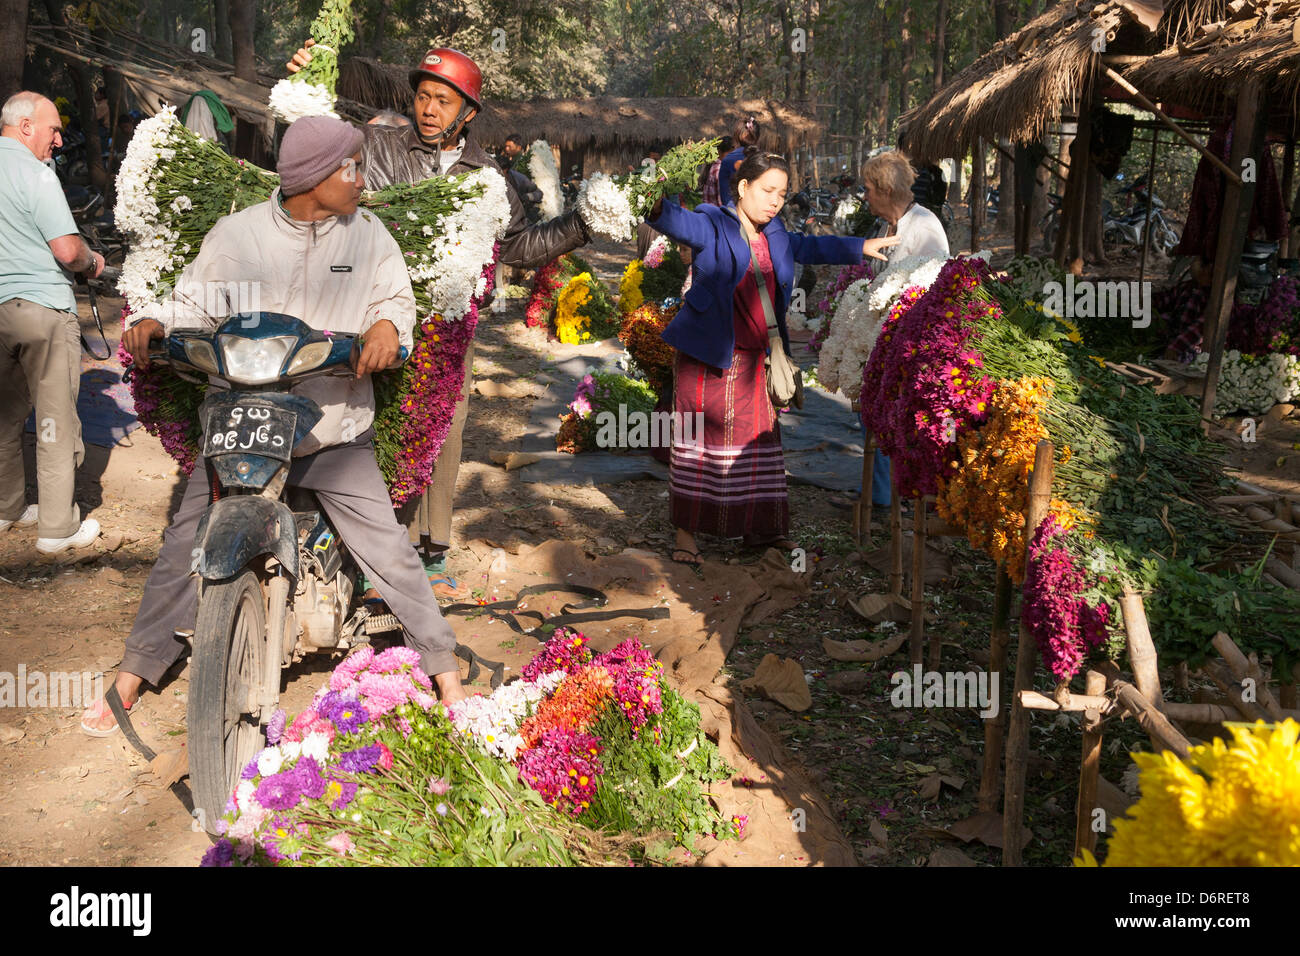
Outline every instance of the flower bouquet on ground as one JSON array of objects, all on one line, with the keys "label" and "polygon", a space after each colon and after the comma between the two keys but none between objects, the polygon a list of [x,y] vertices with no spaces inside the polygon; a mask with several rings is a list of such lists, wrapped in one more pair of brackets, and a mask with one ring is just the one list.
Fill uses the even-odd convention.
[{"label": "flower bouquet on ground", "polygon": [[663,236],[658,236],[651,244],[644,260],[634,259],[627,266],[620,283],[618,307],[623,314],[629,314],[645,303],[660,305],[665,299],[678,298],[687,273],[687,268],[675,244]]},{"label": "flower bouquet on ground", "polygon": [[[1216,740],[1192,748],[1184,760],[1169,752],[1132,754],[1139,769],[1140,798],[1115,825],[1104,866],[1217,867],[1300,867],[1300,724],[1290,718],[1277,724],[1230,725],[1231,741]],[[1075,865],[1097,866],[1094,856],[1086,851]]]},{"label": "flower bouquet on ground", "polygon": [[582,272],[569,279],[557,297],[555,313],[555,335],[563,344],[579,344],[607,339],[617,334],[619,327],[619,313],[604,283],[590,272]]},{"label": "flower bouquet on ground", "polygon": [[[376,445],[379,462],[395,504],[421,493],[430,480],[432,464],[447,433],[463,380],[463,359],[477,320],[477,309],[488,292],[497,243],[510,219],[505,182],[496,170],[484,170],[394,187],[364,196],[358,215],[373,215],[387,226],[407,260],[418,312],[414,355],[402,369],[376,375]],[[178,123],[170,107],[140,124],[129,146],[118,181],[117,221],[132,243],[119,285],[133,312],[157,296],[168,295],[184,267],[196,257],[203,238],[220,217],[270,198],[279,177],[233,158]],[[176,417],[198,407],[203,387],[181,380],[166,366],[154,363],[146,370],[131,368],[131,383],[142,425],[163,438],[168,450],[188,472],[197,453],[197,423]]]},{"label": "flower bouquet on ground", "polygon": [[525,319],[527,327],[546,327],[551,323],[556,301],[560,292],[571,278],[581,273],[592,273],[592,268],[585,260],[573,253],[569,253],[547,263],[537,270],[525,309]]},{"label": "flower bouquet on ground", "polygon": [[557,451],[573,454],[588,451],[621,449],[624,444],[619,433],[620,424],[626,428],[627,446],[633,448],[651,447],[651,416],[657,401],[657,392],[647,383],[614,373],[596,372],[585,376],[563,415],[557,437]]},{"label": "flower bouquet on ground", "polygon": [[268,726],[268,745],[246,768],[217,828],[221,836],[203,857],[203,865],[402,865],[406,866],[626,864],[628,856],[616,848],[618,841],[548,808],[534,789],[521,783],[514,769],[455,733],[441,705],[436,704],[415,652],[399,646],[378,654],[366,646],[340,663],[308,708],[291,721],[279,711]]},{"label": "flower bouquet on ground", "polygon": [[700,727],[698,709],[666,685],[662,667],[641,643],[631,638],[607,653],[593,655],[584,636],[560,629],[524,668],[521,681],[501,687],[490,697],[473,698],[452,707],[452,723],[484,752],[516,764],[520,778],[556,810],[589,826],[616,832],[670,835],[673,842],[686,845],[693,835],[712,834],[720,838],[743,834],[744,821],[725,821],[708,799],[707,786],[732,774]]},{"label": "flower bouquet on ground", "polygon": [[317,115],[337,116],[334,110],[335,92],[338,76],[338,51],[354,38],[352,19],[351,0],[325,0],[310,29],[314,44],[308,64],[290,77],[279,80],[273,88],[269,98],[270,110],[280,120],[289,124],[304,116]]},{"label": "flower bouquet on ground", "polygon": [[588,229],[616,241],[628,241],[633,237],[637,225],[663,196],[680,196],[687,207],[698,202],[699,166],[711,164],[717,157],[718,139],[703,141],[689,141],[672,148],[655,163],[647,160],[639,171],[615,178],[598,171],[579,185],[577,209]]},{"label": "flower bouquet on ground", "polygon": [[664,395],[671,389],[676,350],[662,339],[662,334],[678,310],[679,306],[664,309],[654,304],[646,303],[627,315],[619,332],[619,338],[626,348],[631,358],[632,369],[637,376],[645,379],[656,394]]}]

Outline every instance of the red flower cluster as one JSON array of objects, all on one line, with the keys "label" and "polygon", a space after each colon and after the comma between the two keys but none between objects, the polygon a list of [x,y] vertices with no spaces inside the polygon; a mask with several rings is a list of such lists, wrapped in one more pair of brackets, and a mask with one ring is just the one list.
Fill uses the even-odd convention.
[{"label": "red flower cluster", "polygon": [[981,375],[982,361],[978,352],[968,346],[978,319],[997,307],[968,294],[986,277],[987,269],[982,260],[957,258],[947,262],[928,291],[908,289],[888,314],[863,374],[862,418],[883,451],[891,457],[895,485],[904,496],[913,497],[937,493],[938,478],[954,466],[957,438],[966,430],[983,422],[995,382]]},{"label": "red flower cluster", "polygon": [[517,762],[519,777],[540,794],[552,806],[576,816],[588,808],[596,793],[598,777],[603,773],[603,767],[598,758],[601,750],[599,739],[589,734],[553,727],[545,733],[537,746],[522,753]]},{"label": "red flower cluster", "polygon": [[1049,514],[1037,530],[1031,543],[1023,590],[1022,620],[1034,637],[1046,666],[1058,681],[1068,680],[1078,672],[1087,653],[1101,645],[1106,638],[1110,609],[1105,600],[1091,606],[1081,595],[1088,588],[1087,575],[1062,543],[1053,545],[1053,539],[1066,534],[1053,514]]},{"label": "red flower cluster", "polygon": [[549,319],[549,314],[554,305],[560,291],[568,280],[558,258],[545,264],[537,271],[526,307],[526,326],[531,327],[547,327]]}]

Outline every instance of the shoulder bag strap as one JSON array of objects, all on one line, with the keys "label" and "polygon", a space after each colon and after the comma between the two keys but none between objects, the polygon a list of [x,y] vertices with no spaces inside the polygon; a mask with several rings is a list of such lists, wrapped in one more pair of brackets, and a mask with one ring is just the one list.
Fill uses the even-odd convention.
[{"label": "shoulder bag strap", "polygon": [[779,328],[777,324],[771,300],[752,245],[745,234],[744,226],[740,223],[739,214],[735,212],[728,206],[723,209],[734,217],[741,227],[742,239],[745,240],[750,253],[750,262],[751,270],[756,280],[770,341],[774,335],[779,341]]}]

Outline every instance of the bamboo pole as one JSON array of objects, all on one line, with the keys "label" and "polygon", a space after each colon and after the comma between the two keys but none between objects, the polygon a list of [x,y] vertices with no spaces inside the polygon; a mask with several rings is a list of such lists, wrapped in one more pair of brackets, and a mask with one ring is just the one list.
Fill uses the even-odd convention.
[{"label": "bamboo pole", "polygon": [[[1092,828],[1092,818],[1097,799],[1100,760],[1103,734],[1102,707],[1090,706],[1084,712],[1083,730],[1081,748],[1081,763],[1076,822],[1074,856],[1078,857],[1082,850],[1096,851],[1096,833]],[[1106,683],[1104,675],[1090,668],[1086,677],[1086,696],[1097,697],[1104,693]]]},{"label": "bamboo pole", "polygon": [[1156,653],[1149,629],[1141,596],[1125,586],[1120,602],[1123,614],[1128,654],[1139,691],[1157,708],[1163,708],[1164,700],[1159,678]]},{"label": "bamboo pole", "polygon": [[1169,749],[1180,757],[1186,758],[1190,750],[1190,743],[1184,735],[1131,684],[1122,680],[1116,680],[1111,683],[1116,693],[1116,700],[1138,720],[1139,724],[1148,734],[1157,749]]},{"label": "bamboo pole", "polygon": [[861,481],[861,492],[859,500],[855,505],[854,514],[854,536],[856,545],[869,547],[871,542],[871,533],[870,529],[873,507],[872,501],[874,480],[874,436],[868,433],[864,440],[864,451]]},{"label": "bamboo pole", "polygon": [[[1248,719],[1236,709],[1230,701],[1214,702],[1184,703],[1166,702],[1166,717],[1179,722],[1213,724],[1225,722],[1238,722]],[[1300,709],[1282,707],[1279,719],[1283,720],[1288,718],[1300,721]]]},{"label": "bamboo pole", "polygon": [[[1003,816],[1003,866],[1019,866],[1022,862],[1021,839],[1028,752],[1028,714],[1020,700],[1020,692],[1031,689],[1037,660],[1037,650],[1033,637],[1022,621],[1019,627],[1014,690],[1012,698],[1006,753],[1006,768]],[[1054,470],[1054,445],[1044,438],[1037,443],[1034,467],[1030,477],[1028,506],[1026,511],[1025,532],[1026,551],[1039,525],[1045,518],[1049,508]]]},{"label": "bamboo pole", "polygon": [[[995,811],[1001,792],[1003,735],[1006,722],[1006,709],[1001,700],[995,715],[985,720],[985,738],[982,770],[978,801],[980,812]],[[991,630],[988,673],[999,675],[1000,692],[1005,683],[1001,678],[1006,672],[1006,656],[1009,634],[1008,622],[1011,599],[1011,582],[1004,569],[998,568],[995,588],[993,618]]]},{"label": "bamboo pole", "polygon": [[1223,658],[1234,678],[1240,683],[1249,680],[1254,681],[1257,703],[1265,709],[1273,720],[1281,720],[1280,705],[1267,686],[1267,682],[1256,660],[1247,658],[1231,638],[1225,632],[1219,631],[1212,640],[1213,645]]},{"label": "bamboo pole", "polygon": [[1269,721],[1272,719],[1268,712],[1257,701],[1245,701],[1242,686],[1225,666],[1215,661],[1206,661],[1202,666],[1202,670],[1220,689],[1226,695],[1233,706],[1250,721],[1261,720]]},{"label": "bamboo pole", "polygon": [[1181,138],[1214,164],[1236,185],[1240,186],[1242,182],[1240,175],[1209,150],[1194,137],[1185,131],[1156,105],[1139,91],[1125,77],[1103,64],[1102,69],[1110,79],[1135,98],[1142,107],[1152,113]]},{"label": "bamboo pole", "polygon": [[1112,702],[1107,698],[1091,692],[1084,694],[1070,694],[1065,701],[1031,690],[1020,692],[1020,702],[1025,709],[1053,712],[1084,712],[1094,708],[1103,714],[1114,708]]},{"label": "bamboo pole", "polygon": [[985,215],[987,208],[987,190],[984,163],[985,154],[983,138],[977,138],[972,151],[972,177],[970,197],[970,249],[972,254],[980,250],[980,235],[985,223]]},{"label": "bamboo pole", "polygon": [[[914,531],[912,547],[911,586],[911,625],[909,645],[910,660],[912,664],[921,664],[924,652],[924,581],[925,515],[926,506],[923,497],[916,497],[914,501]],[[931,669],[937,669],[933,647],[931,653]]]}]

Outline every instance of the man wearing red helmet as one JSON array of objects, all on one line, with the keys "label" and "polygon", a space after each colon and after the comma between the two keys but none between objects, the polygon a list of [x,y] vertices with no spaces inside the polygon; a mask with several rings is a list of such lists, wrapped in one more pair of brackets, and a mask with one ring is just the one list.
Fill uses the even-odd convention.
[{"label": "man wearing red helmet", "polygon": [[[412,183],[438,176],[466,173],[484,167],[502,170],[479,143],[469,125],[482,108],[482,75],[477,65],[466,55],[451,48],[430,49],[407,75],[413,91],[413,127],[365,126],[362,158],[367,187],[375,189],[398,183]],[[453,500],[472,380],[473,341],[464,359],[465,376],[460,401],[434,467],[430,486],[421,500],[408,504],[412,527],[418,533],[435,592],[444,597],[464,596],[445,569],[445,552],[449,548]],[[512,218],[500,243],[498,265],[531,269],[590,242],[590,233],[575,210],[551,220],[530,225],[524,207],[509,176],[505,176]],[[294,55],[287,68],[294,73],[310,60],[310,41]]]}]

